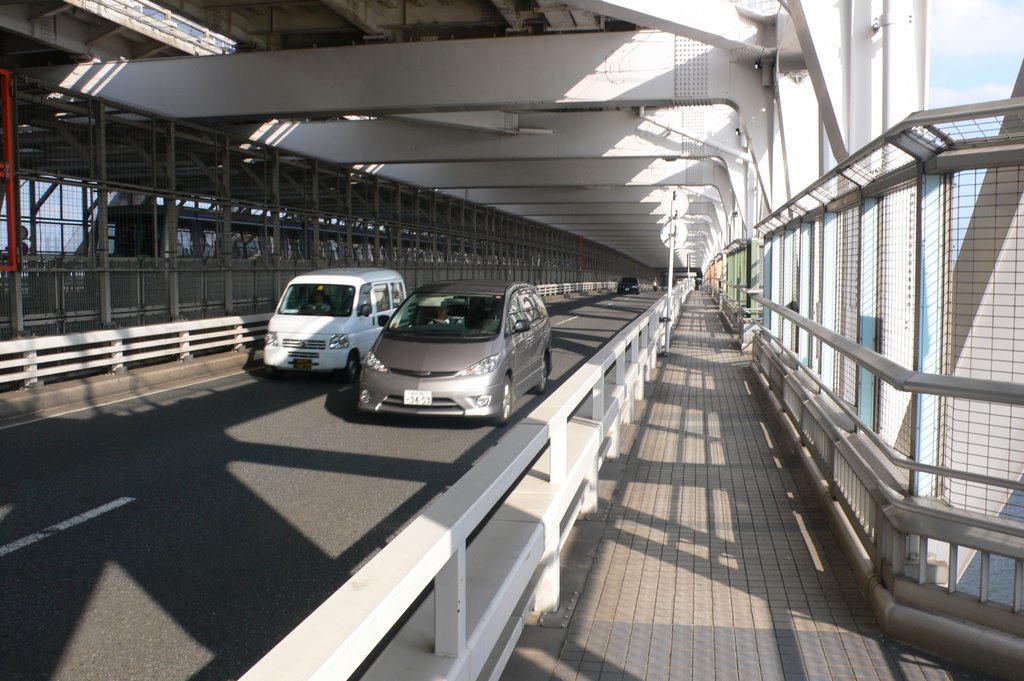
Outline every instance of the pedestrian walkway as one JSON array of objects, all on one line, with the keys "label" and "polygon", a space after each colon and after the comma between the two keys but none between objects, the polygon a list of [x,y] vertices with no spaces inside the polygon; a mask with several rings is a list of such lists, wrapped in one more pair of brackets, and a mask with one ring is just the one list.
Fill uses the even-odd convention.
[{"label": "pedestrian walkway", "polygon": [[749,365],[749,355],[740,354],[734,337],[725,334],[709,296],[695,292],[685,306],[670,349],[648,389],[646,411],[604,523],[585,585],[557,638],[528,626],[501,681],[556,679],[560,681],[763,680],[985,679],[882,636],[793,452],[787,449]]}]

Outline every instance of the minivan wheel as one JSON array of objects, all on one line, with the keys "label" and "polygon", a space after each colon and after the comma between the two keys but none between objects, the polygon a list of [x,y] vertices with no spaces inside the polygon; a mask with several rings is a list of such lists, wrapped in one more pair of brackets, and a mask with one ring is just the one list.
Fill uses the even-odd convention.
[{"label": "minivan wheel", "polygon": [[358,382],[361,365],[358,351],[353,349],[349,353],[345,368],[343,372],[345,380],[350,383]]},{"label": "minivan wheel", "polygon": [[550,357],[549,353],[545,352],[542,362],[541,372],[541,376],[538,382],[531,392],[535,394],[542,394],[546,391],[550,369]]},{"label": "minivan wheel", "polygon": [[265,375],[267,379],[273,380],[277,380],[281,378],[283,374],[277,367],[266,365],[265,368]]},{"label": "minivan wheel", "polygon": [[513,404],[513,387],[510,379],[507,375],[504,381],[500,412],[494,418],[496,425],[503,425],[507,424],[511,416]]}]

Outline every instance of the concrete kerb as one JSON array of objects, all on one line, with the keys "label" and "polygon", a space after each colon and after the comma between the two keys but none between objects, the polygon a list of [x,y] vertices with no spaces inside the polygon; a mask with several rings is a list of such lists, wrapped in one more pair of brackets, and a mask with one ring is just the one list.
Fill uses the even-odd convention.
[{"label": "concrete kerb", "polygon": [[51,410],[90,406],[117,397],[134,397],[154,389],[201,377],[238,372],[254,364],[255,350],[224,352],[184,361],[169,362],[136,369],[122,373],[93,376],[71,381],[43,385],[37,388],[0,394],[0,422],[41,415]]}]

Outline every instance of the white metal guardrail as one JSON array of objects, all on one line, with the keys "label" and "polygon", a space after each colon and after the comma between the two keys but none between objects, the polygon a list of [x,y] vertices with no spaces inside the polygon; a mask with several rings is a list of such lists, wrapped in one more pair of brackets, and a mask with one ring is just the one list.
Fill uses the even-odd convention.
[{"label": "white metal guardrail", "polygon": [[570,283],[540,284],[535,286],[539,293],[545,297],[556,295],[566,295],[574,293],[594,293],[615,290],[616,282],[572,282]]},{"label": "white metal guardrail", "polygon": [[[835,513],[833,525],[884,632],[901,639],[1006,678],[1017,678],[1024,667],[1024,522],[953,508],[934,498],[912,496],[909,490],[911,474],[922,473],[996,489],[1007,495],[1024,492],[1021,481],[917,463],[895,451],[858,417],[853,407],[830,391],[820,379],[763,327],[759,327],[752,344],[752,366],[782,417],[794,442],[808,453],[807,466],[813,480],[820,480],[826,507]],[[759,304],[804,329],[877,376],[906,392],[973,398],[1005,404],[1024,404],[1024,388],[1012,383],[927,374],[910,370],[752,291],[746,291]],[[993,600],[991,569],[998,560],[1012,562],[1012,595],[1008,603]],[[976,595],[961,592],[957,578],[967,561],[977,554],[980,558],[980,582]]]},{"label": "white metal guardrail", "polygon": [[263,337],[270,314],[253,315],[182,321],[112,330],[95,331],[59,336],[29,337],[0,343],[0,389],[31,387],[48,379],[64,379],[88,374],[121,372],[130,365],[186,359],[197,353],[224,350],[238,349]]},{"label": "white metal guardrail", "polygon": [[[356,672],[431,585],[433,590],[363,675],[363,680],[441,679],[496,679],[512,651],[528,610],[552,611],[559,606],[559,551],[578,513],[596,510],[599,469],[604,459],[619,455],[621,422],[634,418],[634,402],[643,397],[644,384],[654,369],[665,326],[659,322],[666,309],[667,295],[630,324],[521,422],[514,427],[462,478],[423,512],[244,676],[242,681],[301,681],[346,679]],[[674,304],[678,307],[685,293],[677,288]]]},{"label": "white metal guardrail", "polygon": [[[263,338],[271,313],[183,321],[55,336],[30,337],[0,342],[0,391],[35,387],[47,381],[58,381],[93,374],[121,372],[133,364],[178,361],[200,352],[237,349]],[[613,290],[616,282],[575,282],[538,285],[538,291],[545,297],[578,293],[590,294]]]}]

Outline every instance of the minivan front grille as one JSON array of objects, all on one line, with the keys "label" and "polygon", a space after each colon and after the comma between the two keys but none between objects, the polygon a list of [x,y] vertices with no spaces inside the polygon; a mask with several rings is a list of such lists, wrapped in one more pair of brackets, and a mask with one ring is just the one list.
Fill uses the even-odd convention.
[{"label": "minivan front grille", "polygon": [[421,378],[442,378],[455,376],[457,372],[422,371],[417,371],[391,368],[391,373],[399,375]]},{"label": "minivan front grille", "polygon": [[282,338],[281,341],[282,347],[289,348],[304,348],[314,350],[322,350],[326,349],[326,340],[308,339],[298,339]]},{"label": "minivan front grille", "polygon": [[463,414],[463,410],[455,401],[448,398],[434,398],[431,405],[427,406],[415,406],[405,405],[402,395],[388,395],[382,402],[382,404],[412,411],[435,411],[440,413],[459,414]]}]

